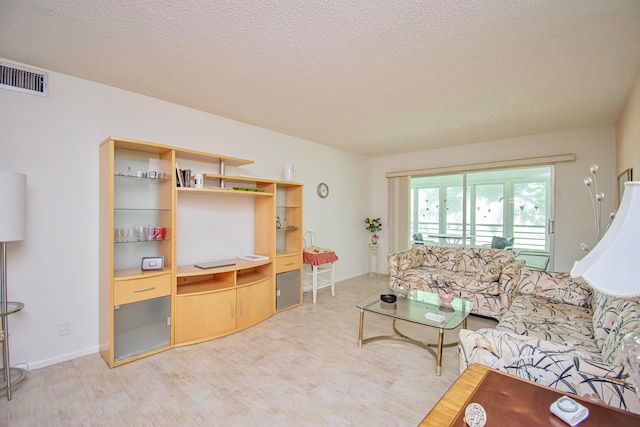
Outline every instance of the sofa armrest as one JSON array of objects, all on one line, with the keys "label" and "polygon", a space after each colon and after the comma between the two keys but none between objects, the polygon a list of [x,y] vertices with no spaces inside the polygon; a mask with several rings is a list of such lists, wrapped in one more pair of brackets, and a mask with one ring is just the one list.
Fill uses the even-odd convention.
[{"label": "sofa armrest", "polygon": [[566,392],[589,398],[600,400],[609,405],[640,414],[640,402],[630,381],[629,376],[623,366],[610,365],[594,359],[589,353],[577,347],[573,347],[495,329],[481,329],[475,332],[463,329],[460,333],[460,338],[458,347],[460,367],[461,372],[471,363],[477,363]]},{"label": "sofa armrest", "polygon": [[424,254],[413,249],[408,249],[390,254],[387,257],[389,271],[389,275],[392,277],[400,275],[403,272],[412,268],[416,268],[422,264],[424,260]]}]

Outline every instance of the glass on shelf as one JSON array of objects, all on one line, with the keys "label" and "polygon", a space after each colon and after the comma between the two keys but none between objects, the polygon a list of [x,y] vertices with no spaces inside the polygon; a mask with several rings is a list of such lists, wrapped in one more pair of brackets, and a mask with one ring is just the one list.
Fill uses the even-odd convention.
[{"label": "glass on shelf", "polygon": [[171,174],[161,172],[153,171],[137,171],[134,173],[127,174],[121,173],[116,173],[114,176],[119,179],[125,179],[146,182],[165,182],[171,180]]},{"label": "glass on shelf", "polygon": [[116,241],[113,243],[120,244],[134,244],[145,243],[156,242],[169,241],[172,239],[166,238],[162,239],[143,240],[139,240],[141,241],[131,239],[124,241]]},{"label": "glass on shelf", "polygon": [[126,227],[122,228],[116,227],[114,230],[114,243],[134,243],[154,241],[160,241],[169,240],[167,237],[168,228],[164,227],[158,227],[147,225],[133,225],[133,232],[130,239],[130,229]]},{"label": "glass on shelf", "polygon": [[114,211],[131,211],[129,212],[138,211],[169,211],[172,209],[168,208],[152,208],[130,207],[124,208],[116,207],[115,206]]},{"label": "glass on shelf", "polygon": [[127,228],[118,228],[118,227],[114,229],[114,241],[117,242],[124,242],[128,240],[129,238],[129,229]]}]

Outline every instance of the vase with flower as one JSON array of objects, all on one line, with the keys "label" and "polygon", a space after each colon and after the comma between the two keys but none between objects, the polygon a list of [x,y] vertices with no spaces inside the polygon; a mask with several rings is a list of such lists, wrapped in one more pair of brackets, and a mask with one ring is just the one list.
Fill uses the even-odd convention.
[{"label": "vase with flower", "polygon": [[380,218],[369,218],[369,217],[365,219],[365,227],[368,231],[372,233],[372,235],[371,240],[372,244],[377,244],[379,237],[376,233],[381,230],[382,230],[382,226]]}]

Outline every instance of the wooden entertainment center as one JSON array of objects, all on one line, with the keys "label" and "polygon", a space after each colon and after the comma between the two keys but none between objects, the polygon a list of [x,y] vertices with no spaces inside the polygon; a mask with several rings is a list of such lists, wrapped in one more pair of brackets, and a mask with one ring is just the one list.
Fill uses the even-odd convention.
[{"label": "wooden entertainment center", "polygon": [[[192,344],[223,336],[252,326],[279,312],[302,304],[302,184],[229,174],[227,167],[233,168],[254,163],[249,160],[173,147],[144,141],[111,137],[100,144],[100,262],[99,271],[100,301],[99,306],[100,352],[110,368],[178,346]],[[243,233],[251,227],[253,231],[253,253],[267,258],[258,261],[235,258],[239,254],[230,254],[223,267],[201,268],[191,264],[178,265],[181,254],[178,214],[185,210],[194,197],[197,204],[204,198],[209,210],[215,210],[216,204],[227,207],[225,224],[232,230],[239,218],[253,217],[253,224],[242,224]],[[203,170],[203,185],[198,188],[178,180],[177,165]]]}]

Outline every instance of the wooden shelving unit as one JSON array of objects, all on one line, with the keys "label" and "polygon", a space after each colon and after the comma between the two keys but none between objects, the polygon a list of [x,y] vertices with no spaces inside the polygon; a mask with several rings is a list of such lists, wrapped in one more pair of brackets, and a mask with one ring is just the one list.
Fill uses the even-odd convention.
[{"label": "wooden shelving unit", "polygon": [[[252,164],[250,160],[179,148],[143,141],[110,137],[100,145],[100,351],[106,362],[112,367],[181,345],[193,344],[229,334],[254,325],[275,314],[279,296],[276,273],[300,270],[302,265],[302,184],[227,174],[227,168]],[[239,209],[246,209],[247,203],[253,206],[253,253],[267,256],[268,260],[255,262],[232,258],[232,265],[205,270],[191,265],[177,265],[179,233],[177,215],[181,210],[181,195],[195,200],[248,200],[252,201],[237,204]],[[135,224],[146,224],[167,229],[161,240],[138,240],[131,236],[125,241],[114,241],[114,228],[131,227]],[[195,164],[208,171],[204,174],[204,188],[178,186],[176,166]],[[140,261],[143,256],[164,257],[164,269],[156,271],[141,271]],[[289,280],[289,295],[292,291],[299,295],[285,308],[292,308],[302,303],[302,281],[296,290]],[[276,215],[283,215],[290,226],[284,230],[276,228]],[[147,318],[143,315],[152,308],[154,315]],[[145,176],[149,170],[157,173]]]}]

